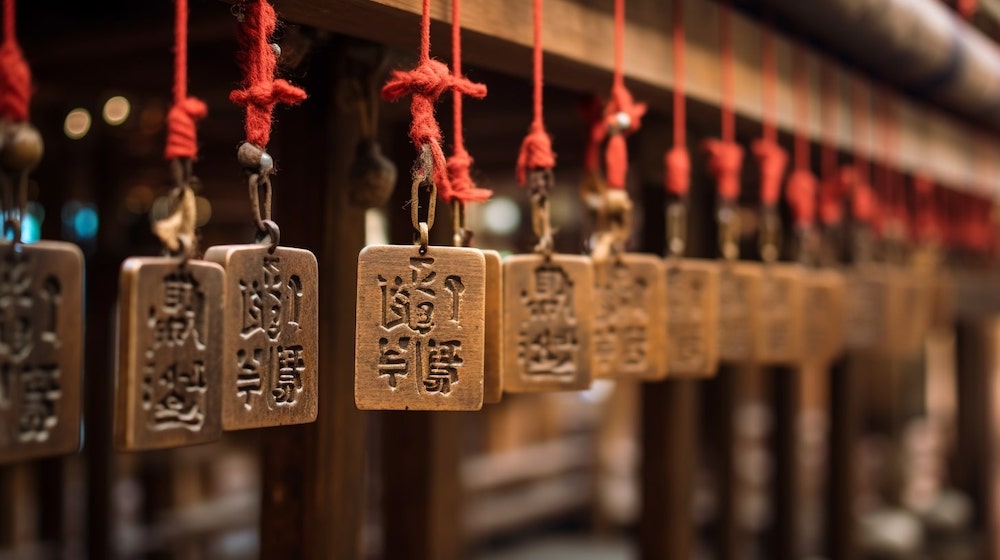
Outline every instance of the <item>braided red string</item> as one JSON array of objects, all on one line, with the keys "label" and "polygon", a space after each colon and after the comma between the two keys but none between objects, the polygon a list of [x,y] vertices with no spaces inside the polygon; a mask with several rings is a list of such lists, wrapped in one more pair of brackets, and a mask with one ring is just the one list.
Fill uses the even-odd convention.
[{"label": "braided red string", "polygon": [[197,133],[196,122],[207,116],[207,107],[201,100],[187,95],[187,43],[188,21],[188,0],[175,0],[175,60],[173,93],[174,100],[166,120],[167,130],[165,154],[166,159],[184,158],[195,159],[197,155]]},{"label": "braided red string", "polygon": [[615,18],[614,41],[615,55],[613,84],[609,101],[605,107],[601,119],[592,121],[590,143],[588,147],[587,166],[593,165],[592,171],[597,169],[596,157],[601,143],[606,139],[605,154],[605,169],[608,188],[621,189],[625,187],[628,164],[627,143],[625,138],[638,130],[641,126],[641,120],[647,109],[646,103],[636,103],[624,83],[623,63],[625,16],[625,0],[615,0]]},{"label": "braided red string", "polygon": [[435,117],[434,106],[438,98],[447,90],[454,89],[465,95],[480,99],[486,95],[486,86],[472,82],[463,77],[453,75],[443,63],[430,58],[430,0],[423,0],[423,12],[421,28],[421,48],[419,64],[410,71],[393,71],[391,78],[382,88],[382,98],[388,101],[395,101],[406,95],[411,95],[411,120],[410,137],[419,151],[426,147],[430,150],[433,160],[433,180],[440,193],[451,193],[451,185],[445,157],[441,146],[442,138],[440,127]]},{"label": "braided red string", "polygon": [[690,157],[686,144],[686,111],[684,85],[685,69],[684,0],[673,0],[672,46],[673,50],[673,78],[674,82],[673,101],[674,124],[673,129],[673,146],[665,156],[665,185],[668,191],[678,196],[686,195],[690,187]]},{"label": "braided red string", "polygon": [[790,174],[786,186],[786,200],[791,208],[796,225],[801,228],[808,228],[814,226],[817,202],[817,180],[810,167],[810,148],[807,130],[809,117],[808,107],[808,69],[806,56],[801,49],[795,49],[793,61],[795,82],[797,91],[795,96],[796,104],[796,123],[794,147],[794,171]]},{"label": "braided red string", "polygon": [[231,92],[229,97],[232,102],[245,108],[246,113],[245,128],[247,141],[263,149],[269,141],[274,108],[278,104],[295,105],[306,99],[306,92],[283,79],[275,79],[278,55],[269,43],[277,25],[277,17],[273,8],[267,0],[251,0],[246,9],[243,22],[238,28],[237,38],[241,49],[238,56],[244,74],[242,88]]},{"label": "braided red string", "polygon": [[28,119],[32,89],[30,69],[25,60],[16,36],[15,0],[4,0],[4,35],[2,45],[0,45],[0,118],[16,122],[22,122]]},{"label": "braided red string", "polygon": [[784,176],[788,161],[788,154],[778,143],[777,129],[775,123],[776,88],[777,82],[773,35],[769,25],[765,24],[762,30],[761,39],[762,93],[762,119],[763,129],[762,138],[755,140],[751,146],[752,151],[757,159],[760,173],[760,193],[762,203],[766,206],[776,205],[780,195],[781,182]]},{"label": "braided red string", "polygon": [[730,19],[730,6],[727,0],[719,5],[720,61],[722,76],[722,98],[720,103],[722,127],[721,139],[710,139],[703,142],[703,147],[709,154],[709,171],[716,180],[718,193],[722,199],[731,202],[738,198],[740,191],[740,175],[744,152],[742,147],[735,142],[734,86],[733,81],[733,50]]},{"label": "braided red string", "polygon": [[[487,200],[491,197],[492,191],[476,187],[471,177],[470,170],[473,160],[464,146],[462,90],[453,87],[453,125],[454,147],[452,156],[447,161],[449,183],[443,184],[439,190],[440,197],[447,202],[454,200],[479,202]],[[461,53],[461,0],[452,0],[452,13],[453,79],[462,80]],[[481,86],[485,97],[485,86]]]},{"label": "braided red string", "polygon": [[527,183],[528,171],[534,169],[546,170],[555,167],[555,155],[552,150],[551,138],[545,129],[543,114],[543,67],[542,24],[543,0],[533,0],[533,31],[534,35],[533,48],[533,119],[528,133],[523,140],[518,157],[516,172],[518,182],[523,186]]}]

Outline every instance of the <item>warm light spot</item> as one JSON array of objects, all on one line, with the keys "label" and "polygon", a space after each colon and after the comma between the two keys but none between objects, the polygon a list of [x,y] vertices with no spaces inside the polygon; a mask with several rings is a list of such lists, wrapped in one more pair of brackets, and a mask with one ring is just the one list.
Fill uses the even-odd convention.
[{"label": "warm light spot", "polygon": [[114,96],[107,100],[103,108],[103,118],[109,125],[116,126],[123,124],[128,118],[130,113],[131,107],[129,100],[122,96]]},{"label": "warm light spot", "polygon": [[208,199],[200,196],[196,197],[196,225],[199,227],[203,226],[209,222],[212,214],[212,205]]},{"label": "warm light spot", "polygon": [[90,114],[86,109],[80,108],[76,108],[68,113],[64,122],[64,131],[67,137],[74,140],[82,138],[87,134],[91,126],[92,119]]}]

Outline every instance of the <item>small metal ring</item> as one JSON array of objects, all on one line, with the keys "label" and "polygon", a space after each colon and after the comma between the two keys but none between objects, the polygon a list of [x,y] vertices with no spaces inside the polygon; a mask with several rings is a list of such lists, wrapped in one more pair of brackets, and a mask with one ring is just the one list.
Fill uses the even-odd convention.
[{"label": "small metal ring", "polygon": [[418,234],[417,241],[419,248],[420,254],[425,254],[429,243],[429,226],[427,222],[419,222],[417,230]]},{"label": "small metal ring", "polygon": [[269,248],[268,251],[273,253],[279,244],[280,240],[280,229],[276,222],[269,219],[266,219],[261,222],[262,227],[258,230],[258,234],[255,241],[260,244],[268,244]]}]

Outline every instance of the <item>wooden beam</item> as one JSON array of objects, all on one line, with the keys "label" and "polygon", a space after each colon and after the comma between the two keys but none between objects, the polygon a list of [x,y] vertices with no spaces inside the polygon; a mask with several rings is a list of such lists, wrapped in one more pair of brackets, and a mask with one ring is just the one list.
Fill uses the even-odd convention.
[{"label": "wooden beam", "polygon": [[[998,139],[934,108],[898,97],[891,101],[898,118],[897,152],[891,156],[903,170],[924,172],[950,187],[1000,194],[1000,160],[987,156],[1000,148]],[[611,4],[588,0],[550,0],[545,4],[544,27],[546,83],[576,90],[607,92],[613,60]],[[415,51],[418,40],[420,0],[278,0],[278,11],[289,21],[315,26]],[[463,54],[468,64],[525,77],[530,76],[531,14],[528,5],[486,0],[467,0],[463,6]],[[625,56],[626,74],[636,96],[663,112],[669,112],[669,93],[673,88],[670,36],[671,14],[661,0],[635,0],[629,3]],[[820,90],[817,55],[779,35],[774,42],[778,61],[778,126],[788,132],[795,127],[795,91],[791,61],[793,50],[806,50],[812,65],[808,90],[809,113],[808,134],[815,140],[828,140],[849,151],[856,145],[850,125],[849,83],[844,79],[835,101],[840,118],[835,130],[824,130],[819,116]],[[687,93],[695,102],[716,107],[720,101],[717,3],[700,0],[685,0],[687,36]],[[736,54],[736,112],[756,122],[761,115],[760,27],[756,22],[734,13],[733,32]],[[449,52],[450,3],[438,1],[433,4],[432,52],[443,58]],[[885,155],[880,146],[862,140],[859,150],[879,160]],[[841,75],[852,75],[828,59],[824,62],[838,66]]]}]

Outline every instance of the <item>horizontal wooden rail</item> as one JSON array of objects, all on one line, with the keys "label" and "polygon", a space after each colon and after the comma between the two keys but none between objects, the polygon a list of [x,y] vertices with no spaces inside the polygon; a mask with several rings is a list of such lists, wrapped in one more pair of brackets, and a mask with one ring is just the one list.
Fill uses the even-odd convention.
[{"label": "horizontal wooden rail", "polygon": [[[994,157],[1000,147],[997,138],[935,108],[897,97],[892,103],[899,120],[895,158],[903,170],[924,172],[950,187],[1000,195],[1000,161]],[[608,90],[613,59],[611,2],[591,0],[548,0],[545,5],[546,82],[570,89],[602,92]],[[276,0],[277,9],[285,19],[416,51],[421,0]],[[530,76],[531,14],[529,2],[499,2],[492,0],[466,0],[463,6],[464,43],[463,52],[469,64],[524,77]],[[669,93],[673,86],[670,38],[671,14],[664,0],[633,0],[628,3],[628,22],[625,52],[626,73],[635,95],[663,112],[669,112]],[[717,4],[703,0],[685,0],[687,24],[687,88],[690,98],[715,107],[720,99]],[[733,33],[736,52],[736,112],[750,119],[759,120],[761,110],[760,63],[760,25],[734,13]],[[839,67],[838,124],[834,130],[822,130],[820,115],[819,55],[810,51],[811,71],[808,96],[810,106],[809,135],[816,140],[831,141],[852,152],[856,143],[851,130],[849,70]],[[790,131],[794,124],[792,50],[805,48],[778,35],[775,43],[778,62],[778,125]],[[450,2],[438,1],[433,4],[432,52],[444,59],[450,51],[449,33]],[[884,150],[870,142],[861,142],[860,150],[878,160],[884,156]]]}]

